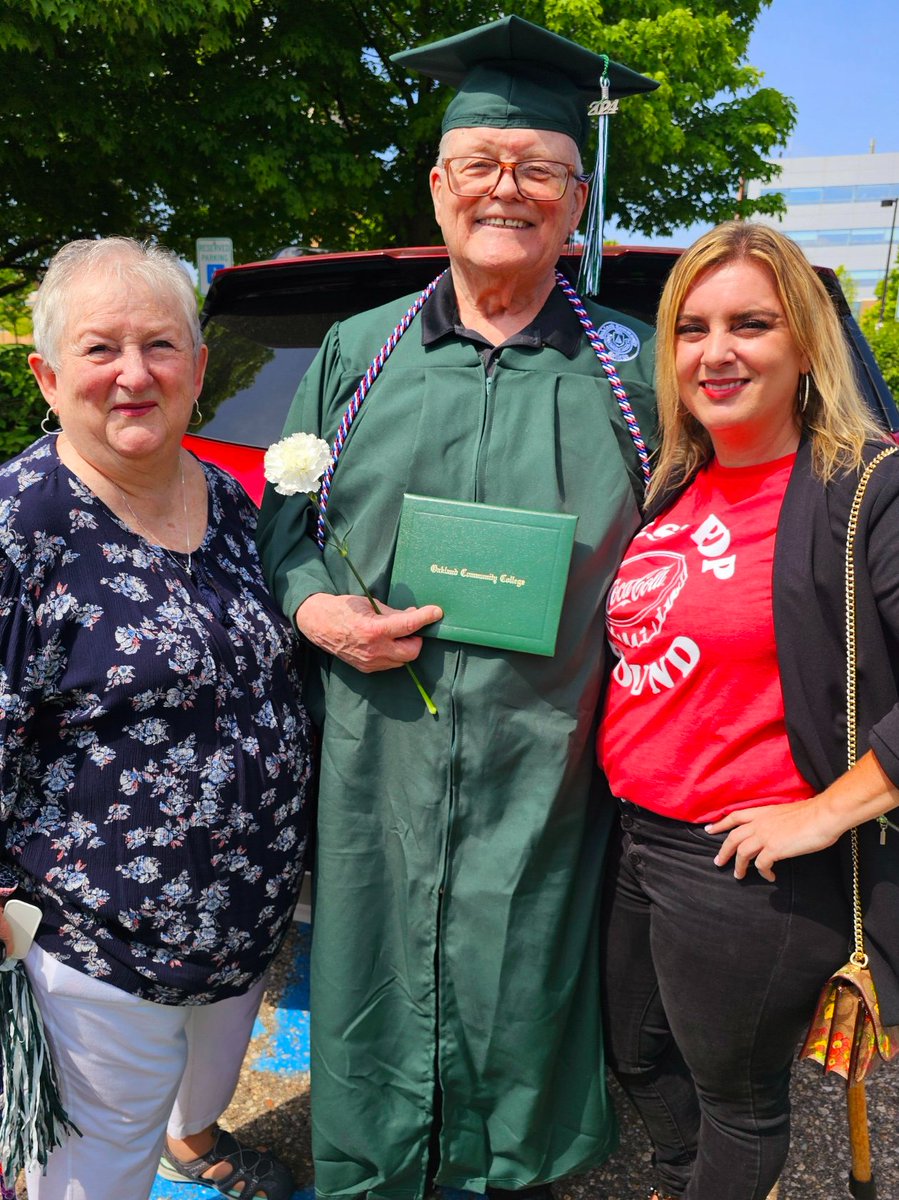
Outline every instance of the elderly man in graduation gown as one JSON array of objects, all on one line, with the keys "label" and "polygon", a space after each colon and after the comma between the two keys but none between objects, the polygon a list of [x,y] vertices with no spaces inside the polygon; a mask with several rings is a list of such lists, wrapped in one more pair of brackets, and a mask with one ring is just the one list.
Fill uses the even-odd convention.
[{"label": "elderly man in graduation gown", "polygon": [[[607,65],[611,98],[652,88],[653,82],[515,16],[395,57],[406,66],[459,86],[445,116],[439,161],[429,175],[435,212],[449,251],[450,269],[421,305],[411,297],[335,325],[299,389],[284,434],[308,430],[332,442],[371,360],[380,359],[358,413],[347,417],[330,489],[327,517],[339,535],[348,534],[352,561],[377,598],[388,598],[403,493],[577,516],[577,527],[554,655],[546,656],[419,636],[441,613],[432,605],[373,613],[332,537],[317,546],[315,511],[304,497],[265,496],[260,541],[270,585],[309,643],[320,674],[322,733],[311,994],[313,1155],[319,1196],[418,1200],[431,1183],[480,1192],[547,1190],[548,1181],[597,1165],[615,1148],[617,1132],[605,1091],[600,1021],[597,906],[608,815],[596,800],[592,767],[596,708],[605,659],[603,611],[607,589],[638,520],[644,478],[636,444],[653,430],[649,328],[589,302],[584,313],[606,345],[595,347],[553,271],[588,199],[579,151],[588,131],[587,109]],[[430,716],[402,665],[412,660],[440,715]]]}]

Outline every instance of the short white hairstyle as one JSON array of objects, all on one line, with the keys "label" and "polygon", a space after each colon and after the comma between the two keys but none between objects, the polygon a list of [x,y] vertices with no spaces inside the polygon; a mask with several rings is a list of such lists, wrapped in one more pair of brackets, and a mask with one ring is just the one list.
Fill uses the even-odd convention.
[{"label": "short white hairstyle", "polygon": [[59,367],[62,338],[69,323],[72,291],[86,276],[103,273],[118,280],[138,280],[167,299],[179,313],[189,333],[195,360],[199,354],[202,342],[196,294],[187,270],[173,252],[159,245],[125,237],[110,237],[101,239],[81,239],[64,244],[53,257],[37,293],[32,315],[34,345],[37,352],[56,371]]}]

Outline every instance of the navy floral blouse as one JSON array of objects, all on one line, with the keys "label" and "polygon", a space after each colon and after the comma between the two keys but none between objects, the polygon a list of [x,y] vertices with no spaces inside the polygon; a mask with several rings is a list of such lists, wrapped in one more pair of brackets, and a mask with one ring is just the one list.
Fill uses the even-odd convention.
[{"label": "navy floral blouse", "polygon": [[52,435],[0,468],[0,861],[11,864],[45,914],[37,939],[41,948],[72,967],[129,992],[163,1004],[202,1004],[245,992],[264,971],[286,933],[301,878],[306,836],[304,800],[311,773],[309,724],[301,702],[296,637],[265,589],[254,543],[255,510],[239,485],[218,469],[204,464],[209,494],[209,529],[187,572],[187,558],[154,546],[132,531],[59,460]]}]

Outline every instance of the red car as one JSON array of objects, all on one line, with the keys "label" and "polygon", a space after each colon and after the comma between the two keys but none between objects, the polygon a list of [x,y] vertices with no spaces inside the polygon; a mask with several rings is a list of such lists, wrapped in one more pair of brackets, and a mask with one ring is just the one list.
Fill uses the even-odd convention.
[{"label": "red car", "polygon": [[[218,463],[239,479],[258,503],[263,491],[262,459],[265,448],[280,437],[289,405],[328,328],[335,321],[422,289],[447,267],[446,250],[440,246],[309,255],[282,254],[271,260],[226,269],[216,273],[201,316],[211,355],[201,402],[205,424],[184,441],[199,457]],[[607,305],[653,324],[658,300],[665,279],[680,250],[672,248],[608,246],[603,253],[602,300]],[[881,425],[899,432],[899,412],[831,270],[818,271],[840,315],[866,398]],[[577,280],[578,258],[562,259],[559,266],[573,282]]]}]

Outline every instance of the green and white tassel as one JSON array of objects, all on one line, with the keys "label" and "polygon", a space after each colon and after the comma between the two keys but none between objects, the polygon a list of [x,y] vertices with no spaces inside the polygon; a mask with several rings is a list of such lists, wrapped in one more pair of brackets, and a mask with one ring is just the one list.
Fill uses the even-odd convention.
[{"label": "green and white tassel", "polygon": [[0,1098],[0,1160],[6,1179],[14,1181],[19,1171],[25,1168],[45,1168],[51,1151],[69,1136],[80,1132],[71,1121],[61,1103],[57,1078],[40,1014],[36,1006],[24,968],[19,961],[8,960],[0,972],[0,1058],[2,1062],[2,1094]]},{"label": "green and white tassel", "polygon": [[592,102],[587,112],[597,116],[597,157],[587,204],[587,216],[582,257],[578,280],[578,292],[582,295],[595,296],[599,293],[603,246],[608,146],[608,117],[618,111],[618,100],[610,100],[610,83],[608,75],[609,57],[602,54],[604,61],[603,73],[600,80],[601,100]]}]

